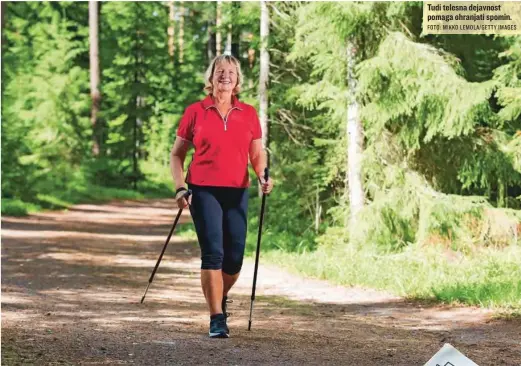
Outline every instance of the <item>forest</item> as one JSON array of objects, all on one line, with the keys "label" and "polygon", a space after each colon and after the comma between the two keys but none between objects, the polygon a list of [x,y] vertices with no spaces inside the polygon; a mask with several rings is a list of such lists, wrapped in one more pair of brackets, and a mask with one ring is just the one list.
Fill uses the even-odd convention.
[{"label": "forest", "polygon": [[[169,169],[169,156],[180,117],[188,105],[204,97],[204,72],[215,55],[232,54],[240,60],[245,79],[239,99],[255,106],[266,123],[264,133],[275,188],[267,200],[261,259],[295,271],[338,283],[390,290],[402,296],[491,307],[519,315],[521,311],[521,36],[477,35],[422,35],[423,2],[171,2],[61,2],[2,2],[2,136],[1,141],[2,215],[18,216],[49,209],[65,209],[76,203],[126,199],[172,198],[174,189]],[[254,252],[260,205],[257,185],[251,185],[248,251]],[[192,226],[183,226],[183,235],[195,236]]]}]

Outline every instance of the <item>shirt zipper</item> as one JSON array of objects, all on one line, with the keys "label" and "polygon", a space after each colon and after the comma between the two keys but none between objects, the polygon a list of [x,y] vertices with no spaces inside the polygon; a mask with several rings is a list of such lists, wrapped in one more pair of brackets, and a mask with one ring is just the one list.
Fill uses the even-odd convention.
[{"label": "shirt zipper", "polygon": [[227,121],[230,114],[232,110],[236,109],[240,109],[237,107],[233,107],[227,112],[226,116],[223,116],[217,107],[213,106],[211,106],[215,108],[221,117],[224,123],[224,131],[227,131]]}]

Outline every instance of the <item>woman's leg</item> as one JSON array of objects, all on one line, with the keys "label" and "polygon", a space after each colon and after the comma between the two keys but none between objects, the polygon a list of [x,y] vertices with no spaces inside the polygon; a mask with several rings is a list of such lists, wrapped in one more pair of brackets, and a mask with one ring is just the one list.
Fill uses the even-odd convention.
[{"label": "woman's leg", "polygon": [[192,192],[192,202],[190,210],[196,231],[201,251],[201,283],[203,292],[211,315],[222,313],[221,305],[223,292],[222,266],[223,262],[223,235],[222,228],[223,212],[220,204],[210,188],[191,186]]},{"label": "woman's leg", "polygon": [[231,189],[224,205],[223,216],[223,245],[224,251],[222,279],[223,277],[223,295],[225,298],[239,277],[242,266],[244,254],[247,229],[247,217],[248,195],[247,189]]},{"label": "woman's leg", "polygon": [[201,283],[203,291],[208,307],[209,307],[210,315],[214,315],[223,313],[222,307],[223,281],[222,270],[209,270],[201,269]]},{"label": "woman's leg", "polygon": [[227,297],[228,293],[233,286],[239,278],[240,272],[237,273],[233,275],[229,275],[223,271],[222,273],[223,289],[223,297]]}]

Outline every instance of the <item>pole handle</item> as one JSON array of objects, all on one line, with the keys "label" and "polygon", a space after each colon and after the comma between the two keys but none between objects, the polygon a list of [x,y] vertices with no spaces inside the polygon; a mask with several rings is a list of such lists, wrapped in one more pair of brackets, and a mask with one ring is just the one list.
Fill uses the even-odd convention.
[{"label": "pole handle", "polygon": [[192,190],[188,189],[184,194],[183,196],[188,202],[188,199],[192,193]]}]

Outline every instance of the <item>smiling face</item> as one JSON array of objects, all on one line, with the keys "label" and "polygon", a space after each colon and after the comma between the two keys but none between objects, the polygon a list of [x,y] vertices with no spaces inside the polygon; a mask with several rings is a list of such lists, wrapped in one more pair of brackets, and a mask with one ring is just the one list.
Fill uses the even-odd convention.
[{"label": "smiling face", "polygon": [[237,71],[237,67],[232,63],[227,61],[223,61],[216,63],[212,79],[212,83],[214,92],[232,92],[237,85],[238,79]]}]

